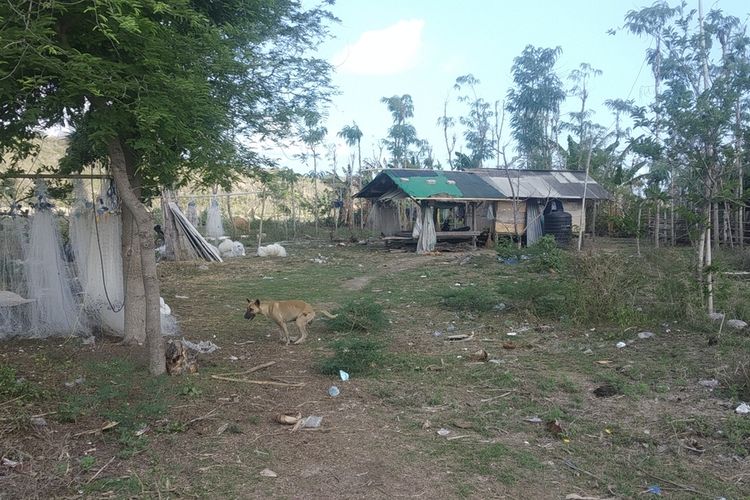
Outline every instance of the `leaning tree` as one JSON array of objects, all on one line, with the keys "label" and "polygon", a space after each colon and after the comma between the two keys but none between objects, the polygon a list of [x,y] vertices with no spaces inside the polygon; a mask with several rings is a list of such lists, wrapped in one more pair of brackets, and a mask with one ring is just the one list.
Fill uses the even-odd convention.
[{"label": "leaning tree", "polygon": [[178,187],[188,182],[228,182],[237,172],[263,164],[263,158],[244,145],[285,135],[298,114],[329,94],[330,66],[310,53],[327,34],[327,24],[334,19],[324,6],[307,9],[297,0],[264,2],[187,0],[164,2],[149,0],[104,0],[62,1],[7,0],[0,5],[0,151],[3,156],[28,154],[33,139],[49,126],[69,126],[75,129],[66,164],[71,168],[82,168],[84,160],[103,159],[108,166],[123,204],[124,228],[132,228],[133,241],[125,259],[141,266],[136,280],[145,290],[145,301],[132,301],[132,289],[126,284],[126,335],[139,341],[133,320],[145,315],[145,335],[151,373],[164,372],[163,344],[160,332],[159,295],[152,236],[153,219],[146,205],[159,186]]}]

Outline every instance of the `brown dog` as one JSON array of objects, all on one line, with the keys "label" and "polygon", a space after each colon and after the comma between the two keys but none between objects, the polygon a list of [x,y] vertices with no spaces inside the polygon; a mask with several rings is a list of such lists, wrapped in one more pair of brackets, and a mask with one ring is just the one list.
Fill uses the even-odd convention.
[{"label": "brown dog", "polygon": [[[247,299],[248,304],[244,317],[250,320],[254,318],[257,314],[262,314],[275,322],[281,329],[280,335],[282,340],[288,345],[290,342],[290,338],[286,323],[294,321],[300,331],[301,336],[293,344],[300,344],[306,339],[307,335],[306,327],[315,317],[315,312],[312,307],[306,302],[297,300],[281,301],[265,301],[261,302],[258,298],[254,301]],[[338,315],[333,315],[324,310],[319,310],[320,313],[330,318],[336,318]]]}]

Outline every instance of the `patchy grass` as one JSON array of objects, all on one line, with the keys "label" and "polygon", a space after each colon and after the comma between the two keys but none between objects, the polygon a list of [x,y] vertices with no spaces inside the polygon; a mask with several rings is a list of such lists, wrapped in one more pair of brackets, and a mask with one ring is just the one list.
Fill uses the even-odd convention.
[{"label": "patchy grass", "polygon": [[[198,358],[199,373],[190,377],[150,378],[128,348],[102,340],[87,348],[68,341],[6,343],[0,351],[0,454],[20,465],[2,470],[5,492],[14,497],[112,496],[117,497],[296,497],[300,491],[331,498],[377,496],[558,498],[570,493],[599,497],[637,498],[653,483],[675,498],[746,497],[750,424],[732,410],[747,394],[746,352],[750,349],[749,337],[724,330],[710,346],[706,333],[717,334],[718,325],[704,322],[687,249],[644,250],[641,260],[620,243],[585,256],[562,252],[563,265],[554,272],[531,265],[536,256],[517,264],[500,263],[494,251],[420,256],[357,246],[340,247],[321,242],[288,247],[288,259],[244,258],[200,269],[198,263],[160,263],[162,293],[180,321],[181,334],[191,340],[214,340],[222,349]],[[342,323],[315,320],[307,342],[296,347],[279,344],[276,325],[262,317],[248,323],[242,317],[245,298],[300,299],[339,313]],[[275,421],[276,414],[288,412],[324,417],[319,431],[291,430]],[[736,282],[716,299],[720,305],[740,312],[738,297],[748,296],[747,283]],[[241,372],[274,360],[265,370],[236,376],[259,383],[221,381],[211,375]],[[33,415],[45,415],[50,432],[40,431],[29,422]],[[711,392],[696,382],[718,378],[720,387]],[[332,399],[326,392],[334,380],[342,394]],[[467,334],[465,341],[447,341],[448,333]],[[558,435],[546,426],[557,419],[563,431]],[[337,380],[340,368],[352,375],[348,383]],[[120,422],[109,431],[97,432],[106,421]],[[279,475],[274,480],[259,475],[267,467]],[[652,339],[637,339],[641,329],[656,333]],[[478,351],[487,352],[487,361],[474,361]],[[602,385],[613,388],[598,395],[594,391]],[[362,289],[346,286],[356,278]],[[63,383],[84,379],[70,388]]]}]

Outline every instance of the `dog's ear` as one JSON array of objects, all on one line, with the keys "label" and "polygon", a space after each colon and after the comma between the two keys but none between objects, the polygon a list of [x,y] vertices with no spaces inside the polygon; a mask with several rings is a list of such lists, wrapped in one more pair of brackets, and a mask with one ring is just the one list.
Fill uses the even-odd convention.
[{"label": "dog's ear", "polygon": [[247,302],[249,303],[253,302],[248,298],[246,298]]},{"label": "dog's ear", "polygon": [[255,305],[258,306],[260,306],[260,300],[258,299],[255,300]]}]

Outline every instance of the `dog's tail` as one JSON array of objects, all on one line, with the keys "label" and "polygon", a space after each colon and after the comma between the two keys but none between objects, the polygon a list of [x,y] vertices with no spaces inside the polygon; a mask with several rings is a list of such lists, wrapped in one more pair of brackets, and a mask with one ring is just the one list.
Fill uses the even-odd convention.
[{"label": "dog's tail", "polygon": [[321,308],[318,312],[331,319],[338,317],[338,315],[333,315],[327,311],[322,309]]}]

